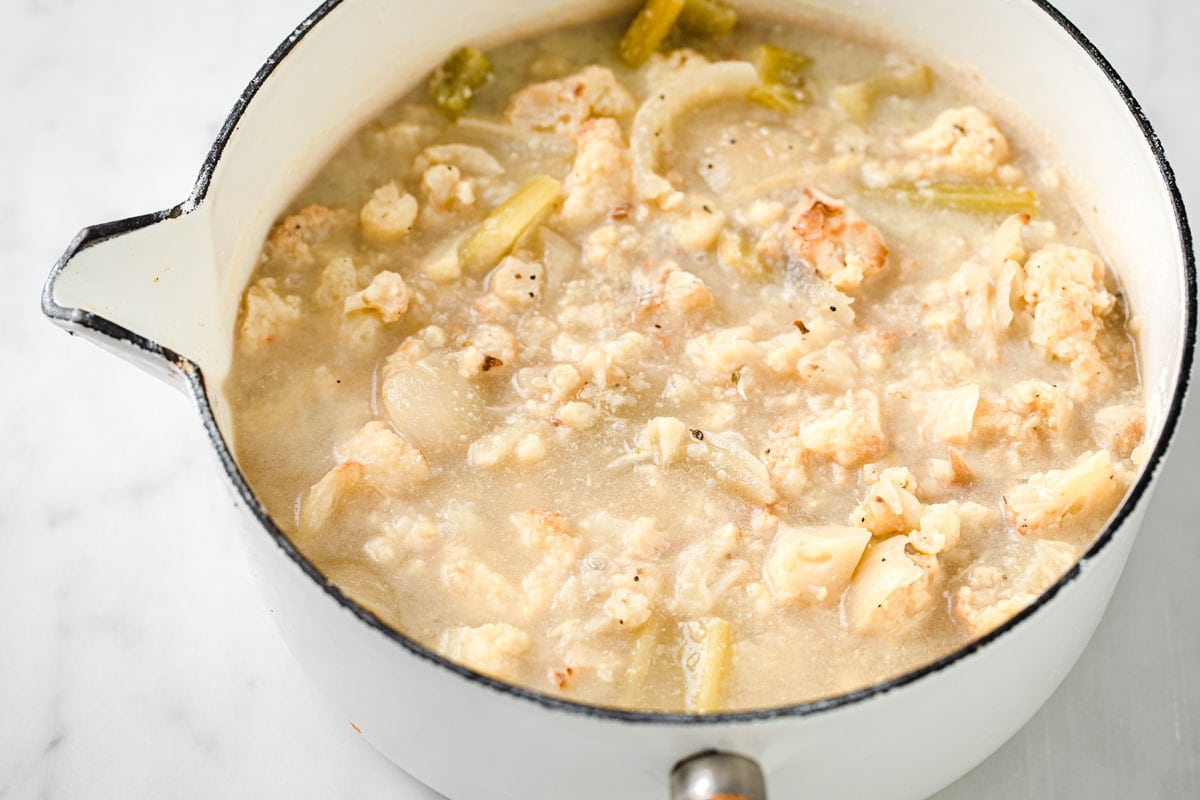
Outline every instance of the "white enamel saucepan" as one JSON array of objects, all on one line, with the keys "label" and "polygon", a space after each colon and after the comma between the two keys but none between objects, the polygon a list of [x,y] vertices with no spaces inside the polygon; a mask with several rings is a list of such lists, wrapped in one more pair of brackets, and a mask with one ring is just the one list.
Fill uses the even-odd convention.
[{"label": "white enamel saucepan", "polygon": [[[229,367],[238,299],[268,228],[293,195],[347,136],[421,78],[453,48],[467,42],[487,44],[599,11],[612,3],[528,0],[518,4],[476,0],[329,0],[289,36],[254,77],[215,142],[190,198],[169,211],[87,228],[76,237],[46,283],[42,308],[55,323],[177,382],[194,400],[235,499],[246,542],[284,638],[308,672],[380,751],[423,782],[452,798],[568,798],[591,800],[763,796],[763,779],[773,798],[921,798],[951,782],[1000,746],[1042,705],[1075,662],[1101,617],[1129,552],[1182,407],[1195,341],[1196,273],[1183,206],[1158,141],[1121,79],[1078,30],[1042,0],[808,0],[863,20],[945,60],[977,69],[984,82],[1022,107],[1059,145],[1063,167],[1089,189],[1083,204],[1138,318],[1151,454],[1126,498],[1084,558],[1031,607],[988,636],[922,669],[851,694],[770,710],[700,716],[616,711],[561,701],[457,667],[385,625],[329,584],[286,539],[249,488],[230,451],[229,410],[220,388]],[[787,1],[738,3],[787,9]]]}]

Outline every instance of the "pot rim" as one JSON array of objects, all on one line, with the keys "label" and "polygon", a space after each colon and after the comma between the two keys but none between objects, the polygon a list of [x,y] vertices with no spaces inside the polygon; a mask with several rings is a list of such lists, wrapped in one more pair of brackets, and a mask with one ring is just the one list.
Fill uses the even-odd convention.
[{"label": "pot rim", "polygon": [[173,364],[197,406],[210,441],[237,496],[286,556],[347,612],[409,652],[480,686],[550,709],[615,722],[678,725],[706,725],[753,722],[807,716],[849,706],[892,691],[943,670],[995,642],[1050,603],[1061,590],[1081,575],[1083,566],[1103,552],[1149,490],[1173,439],[1189,386],[1197,337],[1197,269],[1190,227],[1178,185],[1159,138],[1131,90],[1098,48],[1048,0],[1029,0],[1063,29],[1090,58],[1117,92],[1138,125],[1156,161],[1173,209],[1184,264],[1186,325],[1178,377],[1160,436],[1132,488],[1088,551],[1037,600],[996,629],[933,662],[893,678],[846,693],[797,704],[733,712],[696,714],[638,711],[574,702],[491,678],[445,658],[389,625],[342,593],[286,537],[251,490],[217,424],[200,367],[191,360],[89,311],[61,307],[53,298],[54,284],[69,261],[79,252],[97,243],[196,210],[206,197],[215,169],[244,111],[273,72],[302,38],[343,1],[325,0],[270,55],[240,95],[207,154],[188,200],[170,209],[85,228],[75,237],[48,277],[42,296],[43,313],[69,327],[87,328]]}]

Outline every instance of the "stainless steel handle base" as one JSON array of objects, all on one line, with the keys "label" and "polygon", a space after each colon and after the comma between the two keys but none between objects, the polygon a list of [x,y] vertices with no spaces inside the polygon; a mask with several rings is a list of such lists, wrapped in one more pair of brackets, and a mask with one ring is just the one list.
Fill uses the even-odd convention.
[{"label": "stainless steel handle base", "polygon": [[706,751],[687,758],[677,763],[672,770],[670,783],[671,789],[671,800],[766,800],[765,782],[761,769],[754,760],[734,753],[711,751]]}]

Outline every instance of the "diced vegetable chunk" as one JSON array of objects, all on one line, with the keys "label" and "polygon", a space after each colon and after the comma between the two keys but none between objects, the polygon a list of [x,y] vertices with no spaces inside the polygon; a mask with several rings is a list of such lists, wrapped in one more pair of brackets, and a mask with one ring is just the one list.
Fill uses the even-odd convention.
[{"label": "diced vegetable chunk", "polygon": [[870,191],[888,199],[913,204],[921,204],[973,214],[1009,215],[1014,213],[1035,214],[1039,204],[1037,193],[1030,189],[989,184],[932,183],[927,185],[907,184]]},{"label": "diced vegetable chunk", "polygon": [[463,270],[469,274],[482,274],[496,265],[513,247],[523,234],[556,204],[563,193],[560,182],[548,176],[539,176],[528,181],[503,203],[491,212],[462,246],[460,253]]},{"label": "diced vegetable chunk", "polygon": [[737,24],[738,16],[734,8],[722,0],[687,0],[677,22],[683,30],[692,35],[708,37],[717,37],[729,34]]},{"label": "diced vegetable chunk", "polygon": [[800,53],[764,43],[756,48],[753,58],[754,64],[765,84],[780,84],[791,87],[798,87],[803,84],[804,74],[812,62],[808,57]]},{"label": "diced vegetable chunk", "polygon": [[786,113],[796,110],[800,104],[800,98],[795,90],[782,84],[774,83],[768,83],[753,87],[747,96],[750,101],[771,110]]},{"label": "diced vegetable chunk", "polygon": [[876,99],[884,95],[908,97],[926,94],[932,90],[932,74],[925,64],[905,62],[895,64],[863,81],[842,85],[834,88],[831,93],[834,103],[853,119],[861,121],[869,115]]},{"label": "diced vegetable chunk", "polygon": [[686,0],[647,0],[629,27],[618,45],[618,56],[628,66],[634,68],[641,66],[658,48],[666,37],[686,5]]},{"label": "diced vegetable chunk", "polygon": [[429,92],[434,105],[440,110],[452,118],[456,118],[467,110],[473,97],[492,77],[492,66],[486,55],[476,48],[464,47],[457,50],[439,67],[432,74],[429,81]]},{"label": "diced vegetable chunk", "polygon": [[685,678],[685,709],[691,713],[711,713],[719,710],[722,691],[730,666],[732,652],[731,625],[724,619],[713,617],[681,623],[683,646],[681,659]]}]

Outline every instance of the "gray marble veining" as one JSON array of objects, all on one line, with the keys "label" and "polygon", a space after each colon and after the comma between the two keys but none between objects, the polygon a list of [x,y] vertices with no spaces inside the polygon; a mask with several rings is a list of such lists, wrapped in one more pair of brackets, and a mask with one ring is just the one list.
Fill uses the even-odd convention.
[{"label": "gray marble veining", "polygon": [[[203,433],[186,400],[162,384],[56,331],[37,312],[40,283],[74,231],[85,224],[169,206],[184,196],[223,117],[260,62],[310,9],[314,0],[166,5],[146,0],[99,4],[28,0],[5,6],[6,45],[0,49],[0,93],[5,111],[0,137],[0,453],[0,798],[431,797],[375,753],[308,683],[277,638],[227,520],[229,502],[207,456]],[[1200,797],[1200,610],[1192,589],[1200,566],[1195,477],[1200,464],[1200,404],[1193,403],[1135,551],[1108,614],[1079,665],[1039,715],[997,754],[938,799]],[[1200,209],[1200,51],[1192,42],[1200,26],[1200,5],[1193,0],[1063,0],[1059,4],[1117,65],[1155,122],[1194,209]]]}]

